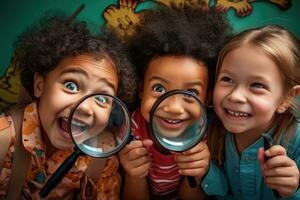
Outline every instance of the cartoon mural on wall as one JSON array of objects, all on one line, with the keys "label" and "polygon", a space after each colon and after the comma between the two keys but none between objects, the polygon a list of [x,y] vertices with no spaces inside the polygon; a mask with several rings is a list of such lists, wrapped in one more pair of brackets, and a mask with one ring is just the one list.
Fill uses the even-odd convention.
[{"label": "cartoon mural on wall", "polygon": [[0,111],[3,111],[17,103],[20,85],[19,76],[19,70],[16,57],[14,58],[13,58],[11,63],[10,65],[7,69],[3,77],[0,78]]},{"label": "cartoon mural on wall", "polygon": [[[125,37],[129,35],[134,34],[132,27],[139,23],[140,17],[144,11],[136,11],[136,9],[140,3],[147,2],[144,0],[119,0],[117,4],[111,4],[105,8],[101,15],[105,21],[106,25],[116,30],[121,37]],[[291,0],[268,0],[264,1],[254,0],[216,0],[215,5],[210,5],[210,0],[153,0],[151,2],[169,5],[173,3],[178,6],[182,6],[187,4],[195,6],[200,6],[204,9],[208,9],[212,6],[216,7],[220,12],[226,12],[231,9],[235,10],[236,15],[240,17],[245,17],[251,14],[252,10],[252,3],[271,3],[277,6],[283,10],[289,9],[291,6]],[[4,111],[17,103],[19,98],[20,83],[19,78],[19,70],[17,62],[17,56],[14,56],[11,63],[2,77],[0,77],[0,111]],[[76,11],[76,15],[85,8],[82,6]]]}]

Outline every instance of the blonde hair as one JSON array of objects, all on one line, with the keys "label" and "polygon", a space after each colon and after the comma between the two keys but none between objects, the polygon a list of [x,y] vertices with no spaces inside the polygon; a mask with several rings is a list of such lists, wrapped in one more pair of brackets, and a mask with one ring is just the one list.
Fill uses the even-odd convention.
[{"label": "blonde hair", "polygon": [[[291,33],[282,27],[273,25],[269,25],[260,28],[250,29],[240,33],[233,38],[230,42],[226,44],[220,52],[217,63],[216,76],[217,77],[224,59],[229,52],[244,45],[253,45],[266,53],[276,64],[282,75],[285,93],[286,97],[288,95],[288,91],[296,85],[300,85],[300,44],[296,37]],[[300,105],[295,98],[288,98],[287,100],[290,106],[288,111],[282,114],[275,113],[273,121],[270,128],[275,127],[273,136],[274,140],[278,142],[280,136],[284,133],[287,139],[291,138],[295,132],[296,128],[297,119],[294,112],[299,112]],[[219,119],[216,119],[210,127],[208,137],[208,145],[211,152],[212,159],[217,160],[219,164],[222,164],[224,160],[224,149],[225,135],[226,131]],[[281,143],[286,146],[288,141],[287,140]]]}]

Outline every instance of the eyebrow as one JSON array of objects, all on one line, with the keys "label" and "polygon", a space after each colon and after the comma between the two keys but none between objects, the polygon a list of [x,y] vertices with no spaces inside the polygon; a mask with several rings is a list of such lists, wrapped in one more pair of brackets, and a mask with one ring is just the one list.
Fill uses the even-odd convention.
[{"label": "eyebrow", "polygon": [[[89,77],[87,72],[79,68],[74,68],[70,69],[66,69],[64,70],[59,74],[61,75],[69,73],[81,74],[87,78],[88,80],[89,78],[87,77]],[[115,91],[116,91],[116,88],[115,87],[111,82],[104,78],[99,78],[98,80],[101,82],[103,82],[110,87]]]},{"label": "eyebrow", "polygon": [[[204,87],[204,85],[203,81],[199,80],[195,80],[197,81],[193,81],[185,83],[186,86],[190,86],[199,85],[202,87]],[[150,82],[154,80],[159,80],[166,83],[170,83],[170,81],[162,77],[158,76],[153,76],[149,79],[149,83]]]},{"label": "eyebrow", "polygon": [[[253,80],[258,81],[265,81],[269,82],[270,80],[267,78],[263,76],[259,75],[251,75],[251,77],[249,77]],[[235,75],[236,77],[236,74],[235,74],[230,71],[226,69],[222,71],[222,73],[225,73],[232,76]],[[221,72],[221,70],[220,72],[219,75]]]},{"label": "eyebrow", "polygon": [[170,83],[170,81],[166,79],[159,76],[153,76],[149,79],[149,83],[150,82],[154,80],[159,80],[166,83]]}]

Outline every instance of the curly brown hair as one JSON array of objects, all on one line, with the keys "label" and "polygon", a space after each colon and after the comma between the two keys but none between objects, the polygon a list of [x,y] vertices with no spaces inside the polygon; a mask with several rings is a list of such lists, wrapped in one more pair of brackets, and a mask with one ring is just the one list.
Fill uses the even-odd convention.
[{"label": "curly brown hair", "polygon": [[103,27],[99,34],[93,34],[88,28],[87,24],[82,21],[70,20],[65,15],[47,15],[42,18],[39,23],[30,27],[20,35],[15,43],[15,50],[19,52],[18,60],[21,70],[21,82],[29,94],[33,97],[34,75],[36,72],[44,76],[45,76],[59,64],[64,58],[77,55],[84,54],[90,55],[97,59],[107,58],[111,60],[116,68],[119,80],[119,85],[117,95],[124,103],[130,107],[136,96],[136,78],[135,71],[128,59],[128,55],[119,39],[118,39],[114,33],[108,30]]}]

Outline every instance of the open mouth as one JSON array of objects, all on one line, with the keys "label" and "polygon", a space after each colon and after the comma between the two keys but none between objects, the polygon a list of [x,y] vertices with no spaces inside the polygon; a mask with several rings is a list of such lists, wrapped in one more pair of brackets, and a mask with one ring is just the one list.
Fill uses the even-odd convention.
[{"label": "open mouth", "polygon": [[[72,120],[71,125],[71,129],[72,133],[71,133],[73,137],[76,137],[80,135],[86,130],[87,130],[89,126],[83,123],[76,120]],[[59,126],[62,131],[62,133],[64,136],[68,135],[69,138],[70,136],[68,130],[68,119],[66,118],[59,118]]]},{"label": "open mouth", "polygon": [[186,120],[171,119],[167,119],[159,117],[157,119],[158,121],[162,126],[163,127],[167,129],[174,130],[174,129],[178,129],[182,127],[183,123]]},{"label": "open mouth", "polygon": [[225,109],[226,113],[230,116],[236,118],[247,118],[252,116],[251,114],[244,112],[238,111],[234,111],[229,109]]}]

